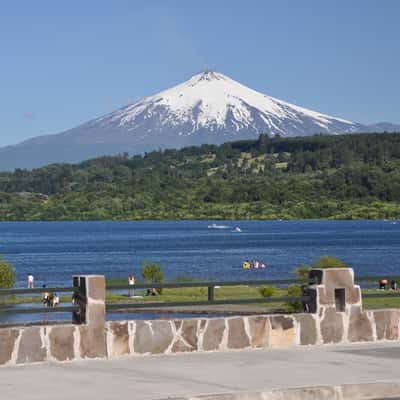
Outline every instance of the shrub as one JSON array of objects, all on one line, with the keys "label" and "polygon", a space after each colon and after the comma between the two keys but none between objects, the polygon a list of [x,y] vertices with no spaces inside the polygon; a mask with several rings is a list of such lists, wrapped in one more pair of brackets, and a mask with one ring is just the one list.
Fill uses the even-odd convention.
[{"label": "shrub", "polygon": [[296,277],[300,279],[307,279],[311,268],[321,269],[336,268],[348,268],[349,266],[337,259],[333,257],[329,256],[321,256],[320,258],[314,261],[311,265],[306,265],[297,267],[292,271]]},{"label": "shrub", "polygon": [[0,289],[7,289],[13,287],[16,279],[15,276],[14,268],[3,259],[0,256]]},{"label": "shrub", "polygon": [[[164,276],[160,265],[151,261],[146,261],[142,264],[141,273],[141,274],[144,280],[148,282],[155,283],[161,283],[163,280]],[[162,289],[157,289],[158,293],[160,294],[162,293]]]},{"label": "shrub", "polygon": [[268,298],[273,296],[275,294],[276,290],[276,288],[272,286],[262,286],[261,288],[260,286],[258,290],[262,297]]},{"label": "shrub", "polygon": [[312,263],[311,267],[314,268],[322,269],[335,268],[349,268],[349,266],[341,261],[333,257],[329,256],[322,256],[317,260]]},{"label": "shrub", "polygon": [[[296,285],[291,285],[287,287],[287,296],[292,297],[301,297],[302,295],[302,290],[300,286]],[[300,312],[304,309],[303,308],[301,300],[298,300],[294,301],[289,301],[287,304],[289,311],[294,312]]]},{"label": "shrub", "polygon": [[311,268],[311,266],[307,265],[303,265],[305,266],[300,266],[295,268],[293,271],[294,274],[297,278],[302,279],[307,279]]}]

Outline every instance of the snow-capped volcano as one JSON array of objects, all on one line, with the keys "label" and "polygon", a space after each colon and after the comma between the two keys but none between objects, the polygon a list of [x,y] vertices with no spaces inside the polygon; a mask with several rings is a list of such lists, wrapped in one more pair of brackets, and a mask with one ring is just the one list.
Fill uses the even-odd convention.
[{"label": "snow-capped volcano", "polygon": [[255,91],[218,72],[206,71],[193,76],[187,81],[172,88],[131,104],[111,113],[59,134],[36,137],[14,146],[0,148],[0,171],[16,168],[31,168],[55,162],[77,162],[102,155],[111,155],[124,152],[135,154],[161,148],[175,148],[206,143],[216,144],[239,139],[255,139],[261,134],[288,136],[311,135],[320,133],[335,134],[361,131],[400,130],[398,125],[385,124],[370,127],[342,119],[333,117],[300,107]]},{"label": "snow-capped volcano", "polygon": [[143,137],[161,134],[169,135],[192,136],[214,133],[216,141],[226,140],[226,137],[219,139],[218,134],[227,135],[233,138],[238,135],[254,137],[262,133],[285,136],[308,135],[318,133],[338,133],[351,132],[357,129],[359,125],[343,119],[332,117],[303,108],[288,103],[263,94],[249,88],[220,73],[207,71],[196,75],[184,83],[125,107],[108,115],[92,121],[91,125],[95,125],[123,128],[135,135]]}]

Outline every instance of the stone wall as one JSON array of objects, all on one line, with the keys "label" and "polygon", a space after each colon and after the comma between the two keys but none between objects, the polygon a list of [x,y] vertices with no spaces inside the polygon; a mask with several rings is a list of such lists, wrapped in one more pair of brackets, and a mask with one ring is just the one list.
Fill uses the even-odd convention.
[{"label": "stone wall", "polygon": [[340,270],[312,271],[317,282],[309,287],[311,302],[308,307],[316,312],[311,313],[280,315],[266,315],[174,320],[132,321],[105,322],[105,302],[104,277],[92,276],[75,277],[74,282],[85,290],[85,296],[80,297],[82,312],[73,318],[82,324],[7,328],[0,329],[0,365],[10,365],[48,361],[66,361],[93,358],[112,358],[131,355],[164,354],[183,352],[199,352],[281,347],[337,343],[350,343],[370,341],[400,341],[400,310],[394,309],[363,311],[360,288],[355,286],[352,269]]},{"label": "stone wall", "polygon": [[142,321],[115,321],[106,323],[108,356],[113,358],[127,355],[164,354],[199,351],[217,351],[246,349],[286,347],[298,345],[311,345],[337,343],[375,342],[384,340],[399,341],[400,310],[378,310],[380,311],[357,312],[332,318],[331,314],[324,315],[322,319],[312,314],[246,316],[222,318],[202,319]]},{"label": "stone wall", "polygon": [[84,358],[86,357],[84,340],[81,340],[83,326],[71,325],[55,325],[50,326],[11,328],[0,329],[0,364],[10,365],[48,361],[66,361]]},{"label": "stone wall", "polygon": [[106,348],[102,346],[102,336],[93,336],[86,325],[63,325],[10,328],[0,329],[0,365],[11,365],[47,361],[66,361],[93,358],[113,358],[130,355],[163,354],[200,351],[219,351],[245,349],[268,348],[335,343],[352,343],[364,341],[379,341],[384,340],[399,341],[400,309],[362,312],[334,318],[326,315],[322,318],[312,314],[246,316],[223,318],[139,321],[119,321],[107,322],[105,326]]},{"label": "stone wall", "polygon": [[91,358],[102,358],[107,357],[105,322],[105,276],[88,275],[72,277],[74,286],[79,287],[80,291],[74,295],[74,302],[79,305],[80,309],[72,315],[72,319],[76,324],[53,325],[7,328],[0,329],[0,365],[14,365],[47,361],[56,361],[60,362]]},{"label": "stone wall", "polygon": [[217,351],[241,349],[262,348],[339,343],[373,342],[385,340],[400,341],[400,310],[392,309],[373,311],[363,311],[360,286],[354,284],[354,271],[349,268],[337,268],[339,269],[313,270],[310,274],[310,279],[317,282],[307,288],[312,301],[307,306],[313,313],[282,315],[246,316],[237,317],[175,321],[136,321],[112,322],[106,324],[108,356],[115,357],[123,355],[165,353],[200,351]]}]

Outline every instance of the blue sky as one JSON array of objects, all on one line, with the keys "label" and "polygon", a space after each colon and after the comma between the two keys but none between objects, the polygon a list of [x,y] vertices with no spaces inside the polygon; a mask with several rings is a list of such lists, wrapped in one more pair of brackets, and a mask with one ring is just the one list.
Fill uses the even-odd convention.
[{"label": "blue sky", "polygon": [[400,123],[400,35],[398,25],[400,14],[400,0],[338,0],[334,1],[306,0],[248,0],[156,1],[92,0],[63,2],[42,0],[34,1],[13,0],[2,4],[0,15],[0,146],[16,143],[29,137],[60,132],[140,98],[182,82],[201,70],[208,68],[217,70],[263,93],[318,111],[364,123],[383,121]]}]

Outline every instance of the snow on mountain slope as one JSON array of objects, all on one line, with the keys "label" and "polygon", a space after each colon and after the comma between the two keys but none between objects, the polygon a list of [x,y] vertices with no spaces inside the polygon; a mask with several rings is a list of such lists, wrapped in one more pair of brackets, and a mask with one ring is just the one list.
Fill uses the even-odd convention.
[{"label": "snow on mountain slope", "polygon": [[92,126],[125,128],[129,131],[144,137],[158,133],[162,130],[172,130],[179,135],[189,136],[194,135],[200,130],[207,130],[211,132],[222,132],[233,136],[247,133],[251,135],[262,133],[267,133],[271,135],[279,134],[283,136],[306,135],[318,133],[336,133],[351,132],[357,129],[358,125],[346,120],[332,117],[290,104],[250,89],[220,73],[207,71],[196,75],[184,83],[128,106],[91,122]]}]

